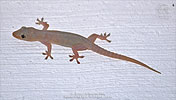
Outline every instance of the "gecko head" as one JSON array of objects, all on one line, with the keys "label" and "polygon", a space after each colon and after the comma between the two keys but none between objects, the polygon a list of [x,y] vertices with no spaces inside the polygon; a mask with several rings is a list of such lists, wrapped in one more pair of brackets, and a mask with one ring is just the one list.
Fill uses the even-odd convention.
[{"label": "gecko head", "polygon": [[18,30],[12,33],[13,37],[14,37],[21,40],[30,41],[35,41],[33,37],[35,37],[34,30],[34,28],[30,27],[23,27],[25,26],[22,27]]}]

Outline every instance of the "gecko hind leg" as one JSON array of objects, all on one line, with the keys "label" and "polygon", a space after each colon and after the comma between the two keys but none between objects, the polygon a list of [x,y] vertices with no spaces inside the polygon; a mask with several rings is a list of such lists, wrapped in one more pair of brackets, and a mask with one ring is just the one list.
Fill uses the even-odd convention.
[{"label": "gecko hind leg", "polygon": [[73,50],[74,55],[69,55],[70,58],[71,56],[70,62],[74,60],[74,58],[77,62],[77,64],[81,64],[80,63],[78,59],[79,58],[84,58],[84,56],[79,56],[78,51],[88,50],[87,49],[87,48],[82,45],[77,45],[72,47],[72,52]]},{"label": "gecko hind leg", "polygon": [[111,41],[106,38],[110,36],[110,33],[108,34],[107,35],[105,31],[104,36],[102,33],[101,35],[95,34],[90,35],[88,38],[91,42],[96,42],[94,41],[98,38],[102,40],[105,40],[110,43]]}]

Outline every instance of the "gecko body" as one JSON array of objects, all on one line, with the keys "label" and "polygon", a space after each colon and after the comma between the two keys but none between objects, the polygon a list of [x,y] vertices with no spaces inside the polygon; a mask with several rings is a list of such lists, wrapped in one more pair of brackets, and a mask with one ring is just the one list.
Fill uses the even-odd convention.
[{"label": "gecko body", "polygon": [[37,19],[38,22],[35,24],[40,24],[44,26],[42,30],[39,30],[32,27],[23,27],[16,31],[12,33],[13,36],[18,39],[28,41],[38,41],[47,46],[47,51],[44,51],[46,52],[41,54],[46,55],[46,59],[48,59],[49,56],[52,60],[54,58],[51,56],[51,52],[52,46],[51,44],[55,44],[60,45],[66,47],[72,48],[74,55],[69,55],[72,59],[69,60],[71,61],[76,60],[79,65],[80,63],[78,60],[78,58],[82,58],[85,56],[80,56],[78,53],[78,51],[89,50],[91,50],[99,54],[109,57],[117,59],[119,59],[131,62],[145,67],[151,70],[160,74],[161,74],[160,72],[139,61],[129,57],[119,54],[106,50],[99,46],[94,43],[97,38],[102,39],[100,40],[105,40],[108,42],[112,42],[106,38],[110,36],[110,34],[105,33],[100,35],[96,34],[93,34],[86,38],[80,35],[74,33],[68,32],[59,31],[51,30],[47,30],[49,26],[50,25],[46,23],[48,22],[44,22],[42,17],[42,19],[41,20]]}]

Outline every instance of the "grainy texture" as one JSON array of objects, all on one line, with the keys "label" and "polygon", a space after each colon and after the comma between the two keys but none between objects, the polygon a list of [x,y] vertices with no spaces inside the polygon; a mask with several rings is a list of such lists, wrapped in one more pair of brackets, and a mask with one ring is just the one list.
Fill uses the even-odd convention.
[{"label": "grainy texture", "polygon": [[[90,100],[100,99],[103,100],[170,100],[176,100],[176,22],[176,9],[174,0],[122,0],[96,0],[92,1],[88,0],[70,0],[66,1],[60,0],[8,0],[0,0],[0,64],[0,99],[3,100],[79,100],[80,98]],[[80,55],[84,55],[86,57],[80,60],[82,65],[78,65],[75,63],[70,63],[68,55],[73,53],[70,49],[54,45],[52,54],[56,58],[53,60],[44,60],[44,56],[40,54],[47,48],[38,42],[27,42],[18,40],[12,37],[12,32],[22,26],[30,26],[38,28],[42,28],[41,26],[35,25],[35,20],[40,17],[44,17],[50,25],[49,29],[52,29],[79,33],[84,36],[88,36],[93,33],[110,32],[111,34],[110,39],[113,43],[108,43],[104,41],[97,41],[96,43],[105,48],[112,51],[129,56],[144,62],[154,68],[162,72],[161,76],[138,65],[120,60],[116,60],[101,56],[89,51],[80,52]]]}]

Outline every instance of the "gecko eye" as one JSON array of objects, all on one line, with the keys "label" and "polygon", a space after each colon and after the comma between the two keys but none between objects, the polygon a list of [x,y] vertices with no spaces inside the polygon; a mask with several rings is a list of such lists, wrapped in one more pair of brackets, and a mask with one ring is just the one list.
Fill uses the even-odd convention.
[{"label": "gecko eye", "polygon": [[25,35],[21,35],[22,38],[25,38]]}]

